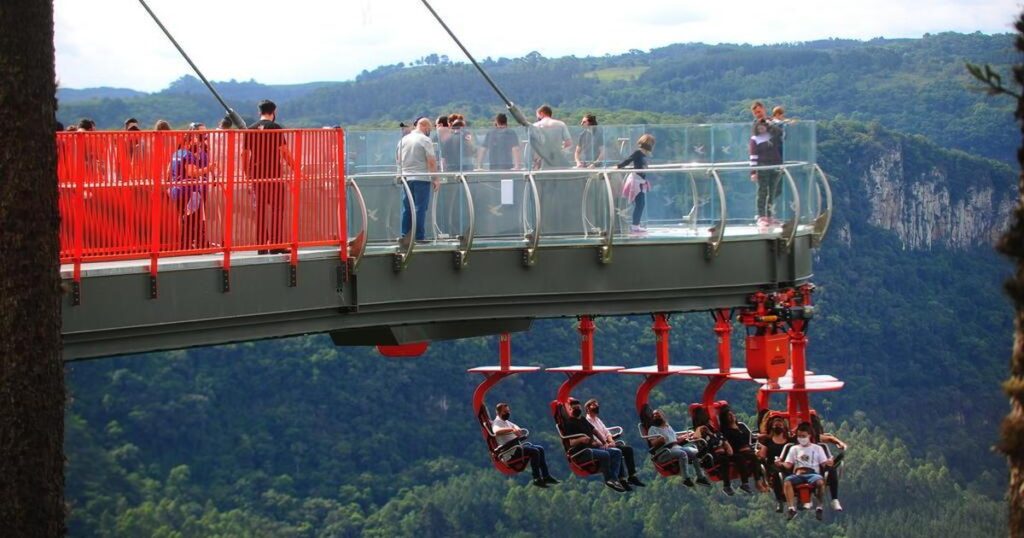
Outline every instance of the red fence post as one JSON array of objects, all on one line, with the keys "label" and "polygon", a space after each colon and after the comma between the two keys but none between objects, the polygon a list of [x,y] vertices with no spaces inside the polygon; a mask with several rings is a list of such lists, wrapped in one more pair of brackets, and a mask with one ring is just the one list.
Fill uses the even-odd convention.
[{"label": "red fence post", "polygon": [[292,206],[291,227],[290,286],[297,286],[297,274],[299,231],[300,191],[299,185],[302,179],[302,131],[295,131],[295,152],[293,156],[293,176],[291,184]]},{"label": "red fence post", "polygon": [[345,170],[345,134],[344,130],[338,129],[337,144],[338,149],[337,154],[339,190],[339,205],[338,209],[339,225],[340,255],[342,263],[347,263],[349,253],[348,252],[347,209],[347,182]]},{"label": "red fence post", "polygon": [[166,154],[164,146],[167,141],[167,135],[162,132],[153,133],[155,151],[148,152],[146,156],[149,160],[147,164],[152,176],[150,197],[151,211],[150,258],[150,297],[155,299],[157,294],[157,281],[158,263],[161,241],[162,205],[161,194],[163,168],[156,157]]},{"label": "red fence post", "polygon": [[84,222],[85,218],[84,187],[85,165],[83,143],[83,135],[80,131],[74,135],[75,189],[73,200],[74,213],[76,213],[74,221],[73,260],[74,265],[73,278],[76,287],[81,283],[81,268],[84,252]]},{"label": "red fence post", "polygon": [[222,292],[230,292],[230,278],[231,258],[234,210],[235,170],[237,165],[235,157],[236,139],[236,130],[228,130],[226,145],[227,159],[226,172],[226,189],[224,200],[225,207],[222,239],[223,243]]}]

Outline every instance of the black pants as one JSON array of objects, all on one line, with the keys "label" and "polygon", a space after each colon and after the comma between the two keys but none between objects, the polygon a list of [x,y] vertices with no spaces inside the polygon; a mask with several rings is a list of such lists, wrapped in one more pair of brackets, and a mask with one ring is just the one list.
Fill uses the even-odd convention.
[{"label": "black pants", "polygon": [[622,453],[625,466],[629,477],[632,477],[636,475],[636,470],[634,456],[634,452],[632,447],[622,442],[615,444]]},{"label": "black pants", "polygon": [[632,224],[639,227],[646,204],[646,197],[644,192],[639,192],[634,199],[634,207],[632,215]]},{"label": "black pants", "polygon": [[831,497],[833,499],[838,499],[838,473],[836,469],[831,469],[828,473],[826,480],[826,482],[829,488]]},{"label": "black pants", "polygon": [[717,466],[717,470],[716,471],[720,479],[725,487],[731,487],[730,472],[730,457],[723,451],[717,451],[712,454],[714,462]]},{"label": "black pants", "polygon": [[261,179],[255,184],[256,206],[256,243],[261,246],[284,243],[288,242],[284,222],[286,186],[281,180]]},{"label": "black pants", "polygon": [[532,475],[534,479],[540,479],[550,477],[546,463],[545,453],[543,447],[527,443],[523,445],[522,449],[524,453],[528,458],[531,466]]},{"label": "black pants", "polygon": [[761,471],[759,462],[755,454],[751,451],[740,451],[734,453],[733,462],[738,467],[738,471],[740,475],[741,483],[747,483],[752,473],[756,480],[761,478]]}]

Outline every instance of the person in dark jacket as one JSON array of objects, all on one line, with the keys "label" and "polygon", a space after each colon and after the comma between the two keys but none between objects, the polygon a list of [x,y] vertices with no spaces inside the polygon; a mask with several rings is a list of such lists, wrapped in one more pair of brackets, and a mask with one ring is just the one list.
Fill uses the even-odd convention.
[{"label": "person in dark jacket", "polygon": [[[623,196],[629,199],[634,204],[631,232],[645,232],[646,228],[640,225],[646,203],[646,192],[650,189],[645,172],[636,172],[629,175],[623,189]],[[632,163],[634,170],[642,170],[648,168],[647,160],[652,153],[655,143],[655,137],[650,134],[644,134],[637,141],[638,148],[628,157],[617,165],[620,170]]]},{"label": "person in dark jacket", "polygon": [[[778,133],[779,127],[771,124],[766,118],[755,122],[755,134],[751,136],[749,146],[749,162],[751,167],[777,166],[782,164],[782,156],[780,150],[781,133]],[[770,169],[755,169],[751,171],[750,176],[751,181],[757,183],[756,212],[758,227],[764,227],[775,226],[778,222],[773,216],[775,200],[781,192],[781,179],[782,171],[778,168]]]}]

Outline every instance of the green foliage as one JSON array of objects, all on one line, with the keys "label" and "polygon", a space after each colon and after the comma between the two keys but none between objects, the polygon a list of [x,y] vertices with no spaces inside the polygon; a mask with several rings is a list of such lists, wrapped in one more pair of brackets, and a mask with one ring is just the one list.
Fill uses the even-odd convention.
[{"label": "green foliage", "polygon": [[[848,382],[843,392],[815,397],[813,403],[850,445],[841,487],[846,513],[818,523],[806,513],[790,524],[773,512],[769,496],[729,498],[655,476],[646,460],[640,464],[649,487],[628,495],[615,494],[595,481],[572,478],[548,491],[526,486],[524,477],[505,478],[491,469],[468,401],[477,381],[464,369],[497,361],[493,338],[437,343],[417,361],[388,361],[365,349],[335,347],[323,335],[112,359],[68,366],[68,381],[74,397],[67,420],[68,490],[72,535],[173,536],[570,536],[596,534],[632,536],[718,535],[741,536],[986,536],[1005,534],[1002,461],[989,451],[1005,403],[996,390],[1011,342],[1011,320],[998,287],[1010,269],[984,245],[964,251],[906,249],[897,236],[870,223],[871,194],[863,181],[877,159],[897,146],[902,152],[900,175],[908,183],[943,180],[953,202],[985,188],[1002,193],[1013,176],[1009,168],[969,153],[1004,156],[1012,141],[1000,131],[1011,121],[1003,103],[985,101],[965,89],[961,57],[996,65],[1006,62],[1007,36],[941,34],[919,40],[831,41],[772,47],[681,45],[615,57],[546,59],[538,54],[486,62],[500,83],[524,102],[552,102],[567,117],[595,111],[605,123],[657,123],[746,118],[749,99],[762,98],[802,117],[844,117],[819,126],[819,160],[832,177],[836,209],[830,238],[815,260],[819,316],[810,324],[810,367]],[[394,120],[457,108],[482,118],[496,112],[490,92],[466,66],[428,55],[411,66],[396,65],[365,73],[355,82],[294,88],[279,96],[285,124],[352,123],[393,127]],[[133,114],[145,123],[165,116],[178,124],[221,115],[187,78],[155,96],[69,103],[61,113],[92,116],[110,127]],[[531,429],[531,439],[545,446],[555,476],[569,477],[547,409],[560,378],[538,373],[510,378],[490,392],[490,403],[510,401],[515,421]],[[636,367],[654,362],[649,317],[597,319],[598,362]],[[550,366],[576,362],[578,337],[569,320],[544,320],[512,340],[515,363]],[[632,402],[636,379],[604,375],[579,387],[577,395],[601,398],[605,420],[624,426],[631,444],[639,448]],[[676,363],[712,364],[716,347],[708,315],[675,315],[670,349]],[[703,387],[697,379],[667,380],[650,396],[676,426],[685,427],[686,404],[699,398]],[[754,386],[730,384],[721,393],[749,423],[754,411]],[[249,82],[221,87],[249,99],[272,89]],[[596,73],[640,73],[639,78],[587,76]],[[735,331],[734,349],[741,350],[742,331]],[[898,126],[912,135],[897,134],[883,126]]]}]

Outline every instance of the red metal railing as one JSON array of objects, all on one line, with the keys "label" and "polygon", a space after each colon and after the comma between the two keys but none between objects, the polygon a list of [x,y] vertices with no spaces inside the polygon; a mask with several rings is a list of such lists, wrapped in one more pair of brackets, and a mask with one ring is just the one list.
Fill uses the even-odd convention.
[{"label": "red metal railing", "polygon": [[348,259],[345,205],[344,132],[339,129],[272,130],[89,132],[59,133],[57,139],[61,221],[61,263],[74,265],[74,281],[80,281],[82,262],[149,259],[151,275],[156,276],[159,258],[222,253],[224,269],[230,269],[232,251],[276,251],[290,254],[290,264],[297,265],[299,247],[337,246],[342,262]]}]

